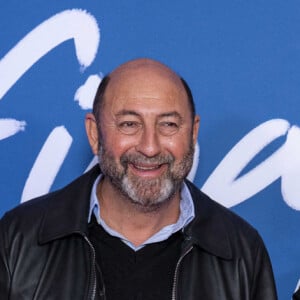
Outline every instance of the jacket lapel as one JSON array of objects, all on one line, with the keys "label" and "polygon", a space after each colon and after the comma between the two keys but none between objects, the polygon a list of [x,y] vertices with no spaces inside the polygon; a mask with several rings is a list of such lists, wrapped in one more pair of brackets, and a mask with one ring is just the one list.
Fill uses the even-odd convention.
[{"label": "jacket lapel", "polygon": [[[39,242],[42,244],[75,233],[80,233],[82,234],[87,232],[87,224],[91,190],[94,181],[100,172],[99,167],[97,165],[88,172],[81,176],[64,188],[44,197],[51,197],[53,200],[45,202],[47,206],[43,217],[43,221],[39,233]],[[55,194],[55,198],[50,196]]]},{"label": "jacket lapel", "polygon": [[197,188],[190,182],[186,181],[194,201],[195,211],[195,219],[189,224],[185,230],[185,234],[189,236],[192,242],[213,255],[226,259],[232,259],[232,250],[230,244],[230,238],[228,232],[226,230],[229,220],[226,216],[232,213],[226,209],[226,208],[215,202]]}]

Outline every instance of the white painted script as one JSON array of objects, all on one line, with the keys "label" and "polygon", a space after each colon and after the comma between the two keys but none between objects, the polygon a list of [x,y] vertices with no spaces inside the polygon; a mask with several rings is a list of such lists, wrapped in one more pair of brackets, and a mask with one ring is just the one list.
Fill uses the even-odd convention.
[{"label": "white painted script", "polygon": [[[222,204],[229,207],[242,203],[271,184],[277,179],[281,179],[281,188],[283,200],[293,209],[300,210],[300,190],[296,187],[300,180],[300,128],[296,126],[291,126],[288,121],[281,119],[272,119],[258,126],[251,131],[236,144],[223,159],[208,178],[202,188],[203,191]],[[74,39],[75,51],[82,71],[93,62],[97,53],[100,41],[100,30],[94,17],[85,11],[73,9],[64,11],[48,19],[35,28],[0,60],[0,100],[28,69],[49,52],[63,42],[69,39]],[[21,198],[23,202],[40,195],[49,192],[74,140],[64,125],[53,129],[42,147],[26,181]],[[96,74],[88,77],[85,83],[77,89],[74,98],[82,109],[91,109],[94,95],[101,80],[100,76]],[[279,149],[254,168],[242,176],[238,177],[248,164],[268,145],[281,136],[286,136],[286,140]],[[17,133],[25,130],[26,122],[13,119],[0,119],[0,140],[6,139]],[[192,181],[197,171],[201,149],[197,143],[192,169],[188,177]],[[95,157],[87,168],[88,169],[98,161]]]},{"label": "white painted script", "polygon": [[0,61],[0,100],[25,72],[50,51],[62,43],[70,39],[74,40],[75,49],[77,58],[83,70],[93,62],[97,53],[98,47],[100,40],[100,32],[96,21],[94,17],[85,11],[76,9],[64,11],[53,16],[39,25],[29,33],[12,48]]},{"label": "white painted script", "polygon": [[[70,39],[74,40],[75,49],[76,55],[82,71],[94,61],[97,53],[100,41],[100,31],[95,18],[84,10],[74,9],[70,10],[66,10],[51,17],[43,22],[29,33],[12,48],[0,61],[0,101],[9,90],[20,78],[27,71],[39,60],[49,52],[62,43]],[[66,128],[62,126],[53,129],[43,146],[34,164],[26,181],[21,198],[21,202],[25,201],[49,191],[61,166],[65,159],[71,146],[73,140]],[[83,109],[91,108],[96,88],[100,81],[99,75],[92,75],[87,79],[85,84],[78,88],[74,98]],[[6,139],[19,132],[25,130],[26,122],[13,119],[0,119],[0,140]]]},{"label": "white painted script", "polygon": [[[284,201],[293,209],[300,210],[300,192],[299,188],[300,176],[300,128],[296,126],[291,126],[286,120],[280,119],[273,119],[262,124],[254,129],[236,144],[220,163],[213,172],[202,187],[203,191],[219,202],[228,207],[236,205],[248,199],[281,177],[281,190]],[[238,176],[252,159],[269,144],[277,138],[286,134],[286,141],[278,150],[253,169],[239,178]]]}]

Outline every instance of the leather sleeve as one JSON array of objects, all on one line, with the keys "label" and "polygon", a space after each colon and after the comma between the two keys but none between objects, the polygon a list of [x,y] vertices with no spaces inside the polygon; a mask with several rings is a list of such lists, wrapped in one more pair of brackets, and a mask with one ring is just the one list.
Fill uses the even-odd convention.
[{"label": "leather sleeve", "polygon": [[10,274],[7,262],[7,241],[5,237],[5,228],[3,219],[0,219],[0,291],[1,299],[4,300],[9,299],[9,295],[10,291],[9,292],[10,280]]},{"label": "leather sleeve", "polygon": [[298,288],[298,289],[293,295],[293,296],[292,300],[300,300],[300,288]]},{"label": "leather sleeve", "polygon": [[278,300],[277,295],[273,272],[269,256],[264,244],[262,240],[258,234],[257,246],[255,260],[253,279],[251,294],[251,299],[256,300]]}]

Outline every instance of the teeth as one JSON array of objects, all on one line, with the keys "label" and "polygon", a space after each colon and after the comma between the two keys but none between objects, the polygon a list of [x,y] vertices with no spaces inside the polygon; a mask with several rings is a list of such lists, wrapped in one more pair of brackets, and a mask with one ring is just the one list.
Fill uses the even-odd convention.
[{"label": "teeth", "polygon": [[149,170],[154,170],[159,168],[159,166],[148,166],[150,167],[142,166],[136,166],[135,164],[135,168],[142,170],[148,171]]}]

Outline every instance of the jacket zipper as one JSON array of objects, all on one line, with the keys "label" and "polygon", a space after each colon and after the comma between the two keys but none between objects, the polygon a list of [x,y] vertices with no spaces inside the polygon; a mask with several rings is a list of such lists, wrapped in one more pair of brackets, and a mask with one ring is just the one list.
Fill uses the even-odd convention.
[{"label": "jacket zipper", "polygon": [[[96,258],[95,249],[91,242],[85,234],[80,233],[83,237],[89,246],[91,250],[92,255],[91,272],[90,278],[92,283],[91,293],[91,297],[90,300],[95,300],[97,279],[96,274]],[[172,293],[172,300],[176,300],[177,296],[176,298],[177,285],[179,268],[182,261],[189,252],[193,249],[193,245],[191,245],[181,256],[178,260],[176,265],[173,282]],[[104,298],[103,299],[105,300],[105,294],[103,294]]]},{"label": "jacket zipper", "polygon": [[178,277],[179,268],[182,261],[187,254],[193,249],[193,245],[191,245],[181,256],[178,261],[176,265],[174,276],[172,292],[172,300],[176,300],[177,297],[176,296],[177,287]]},{"label": "jacket zipper", "polygon": [[91,291],[91,295],[90,300],[94,300],[95,299],[96,291],[96,266],[95,268],[96,260],[96,256],[94,247],[91,242],[86,235],[83,234],[83,236],[85,240],[89,246],[91,250],[92,256],[91,270],[90,277],[91,287],[92,285]]}]

